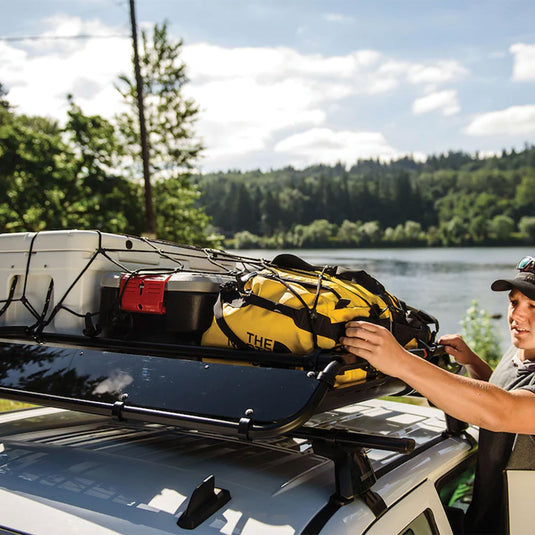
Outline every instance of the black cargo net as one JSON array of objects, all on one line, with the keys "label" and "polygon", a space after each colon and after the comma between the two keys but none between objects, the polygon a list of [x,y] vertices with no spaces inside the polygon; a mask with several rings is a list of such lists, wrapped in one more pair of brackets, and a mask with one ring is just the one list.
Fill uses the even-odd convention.
[{"label": "black cargo net", "polygon": [[[250,349],[248,342],[240,339],[225,319],[224,306],[239,301],[244,306],[252,305],[293,318],[295,326],[308,332],[311,337],[311,349],[318,350],[318,335],[333,340],[336,346],[344,328],[343,324],[332,322],[330,318],[317,312],[320,295],[327,291],[338,297],[337,309],[348,306],[353,301],[364,304],[368,312],[363,319],[381,324],[390,329],[403,345],[415,338],[425,344],[433,343],[438,327],[437,319],[407,305],[388,293],[380,283],[364,271],[341,271],[335,266],[311,266],[295,255],[280,255],[271,261],[232,254],[224,251],[177,244],[140,237],[120,236],[125,238],[124,248],[103,247],[103,233],[95,231],[98,237],[98,246],[61,295],[53,295],[58,291],[52,276],[45,294],[32,301],[29,297],[29,278],[32,273],[32,260],[39,252],[36,247],[37,232],[31,239],[24,273],[15,275],[10,282],[7,299],[0,300],[0,318],[15,303],[19,303],[30,313],[32,320],[26,325],[6,325],[2,330],[24,330],[25,334],[38,340],[61,310],[80,319],[80,330],[77,334],[93,337],[101,334],[101,327],[108,321],[103,310],[83,310],[90,304],[79,303],[77,311],[65,304],[67,298],[97,260],[104,258],[110,267],[109,272],[122,276],[119,288],[112,298],[114,310],[120,310],[119,329],[130,329],[131,334],[136,334],[134,328],[123,322],[126,309],[131,321],[133,310],[123,307],[123,296],[129,282],[145,276],[184,273],[229,276],[217,288],[218,297],[210,314],[235,348]],[[301,308],[294,308],[254,294],[246,285],[249,280],[257,275],[277,281],[299,301]],[[132,269],[118,260],[116,253],[121,253],[122,262],[140,265],[139,257],[135,257],[135,253],[152,254],[166,261],[167,267],[144,267]],[[300,294],[299,286],[314,297],[307,302]],[[192,259],[206,267],[188,268]],[[343,287],[347,298],[342,298],[335,289]],[[94,288],[102,302],[103,288]],[[429,325],[435,325],[435,331],[430,330]]]},{"label": "black cargo net", "polygon": [[[125,248],[103,247],[103,237],[101,231],[95,231],[98,236],[98,246],[87,262],[74,279],[49,313],[50,305],[54,289],[54,280],[52,276],[44,300],[39,298],[39,306],[28,297],[28,283],[31,272],[32,257],[39,252],[34,250],[36,239],[40,233],[35,233],[31,240],[28,252],[28,257],[23,275],[14,275],[9,286],[8,298],[0,300],[0,318],[4,315],[9,308],[18,302],[30,313],[34,320],[31,324],[14,326],[24,328],[25,333],[37,338],[52,321],[62,309],[75,317],[84,318],[85,324],[84,334],[92,337],[99,333],[94,324],[93,318],[99,315],[99,311],[76,311],[64,304],[65,300],[84,276],[94,262],[100,257],[105,258],[110,264],[110,272],[114,271],[131,277],[144,274],[169,274],[191,271],[186,268],[184,261],[190,258],[203,259],[215,267],[221,272],[231,274],[240,268],[229,268],[229,263],[233,263],[245,270],[247,265],[259,267],[263,265],[265,261],[231,254],[224,251],[177,244],[140,237],[133,237],[125,235]],[[124,254],[144,253],[151,252],[161,258],[174,263],[176,267],[159,267],[155,268],[145,267],[133,270],[129,268],[111,256],[115,251]],[[148,245],[150,249],[135,249],[135,241]],[[213,270],[194,269],[195,273],[214,274]],[[181,249],[179,256],[168,248],[177,246]],[[15,297],[18,288],[21,288],[21,296]]]}]

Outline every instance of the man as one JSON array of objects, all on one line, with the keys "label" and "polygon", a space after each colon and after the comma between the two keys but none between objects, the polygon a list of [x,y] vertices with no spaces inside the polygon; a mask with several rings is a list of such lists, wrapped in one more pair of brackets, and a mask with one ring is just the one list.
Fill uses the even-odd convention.
[{"label": "man", "polygon": [[452,374],[406,351],[386,328],[368,322],[353,321],[346,324],[346,336],[340,340],[348,351],[365,359],[384,373],[401,379],[449,415],[480,427],[479,456],[472,504],[466,515],[466,533],[505,534],[507,524],[505,503],[506,497],[503,473],[512,450],[516,434],[535,435],[535,258],[527,257],[520,261],[517,274],[513,279],[493,281],[491,288],[495,291],[509,291],[508,319],[513,347],[504,356],[494,371],[468,347],[459,335],[445,335],[439,341],[450,355],[468,371],[468,377]]}]

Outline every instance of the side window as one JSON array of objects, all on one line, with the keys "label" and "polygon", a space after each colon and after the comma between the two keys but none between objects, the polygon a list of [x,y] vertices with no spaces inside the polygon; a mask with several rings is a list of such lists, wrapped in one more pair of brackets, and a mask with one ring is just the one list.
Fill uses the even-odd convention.
[{"label": "side window", "polygon": [[432,513],[430,509],[427,509],[418,516],[405,528],[398,535],[436,535],[438,532],[436,528]]},{"label": "side window", "polygon": [[476,462],[476,455],[472,455],[471,457],[437,481],[435,485],[441,501],[446,511],[451,508],[460,509],[465,513],[472,499],[473,484]]}]

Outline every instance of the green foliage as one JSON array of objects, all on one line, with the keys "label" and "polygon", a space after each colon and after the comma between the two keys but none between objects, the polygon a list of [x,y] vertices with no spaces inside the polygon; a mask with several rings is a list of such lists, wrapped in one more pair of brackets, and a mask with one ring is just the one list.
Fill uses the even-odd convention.
[{"label": "green foliage", "polygon": [[114,170],[119,155],[113,126],[100,116],[85,116],[71,99],[67,124],[62,130],[55,122],[46,118],[17,115],[7,109],[0,111],[2,118],[0,129],[0,185],[2,192],[0,199],[0,228],[2,232],[35,231],[50,229],[76,228],[80,229],[97,228],[103,231],[137,233],[141,232],[140,219],[139,186],[117,175]]},{"label": "green foliage", "polygon": [[385,230],[383,238],[386,243],[393,245],[397,245],[414,246],[423,245],[427,243],[425,232],[423,231],[420,223],[408,219],[404,224],[398,224],[395,228],[389,227]]},{"label": "green foliage", "polygon": [[258,236],[248,231],[243,231],[235,234],[233,240],[232,247],[236,249],[250,249],[261,248],[263,247],[263,243],[262,239]]},{"label": "green foliage", "polygon": [[99,116],[86,116],[69,96],[70,106],[65,132],[73,154],[73,174],[76,180],[76,190],[70,194],[78,198],[71,226],[82,229],[91,228],[112,232],[139,234],[143,231],[142,204],[140,186],[118,174],[124,153],[123,148],[119,142],[116,129],[112,123]]},{"label": "green foliage", "polygon": [[209,224],[209,219],[203,210],[194,207],[194,202],[199,193],[190,187],[186,177],[172,177],[167,179],[156,182],[154,189],[154,200],[159,209],[156,213],[156,220],[159,238],[183,244],[195,244],[200,246],[217,247],[220,243],[221,237],[217,235],[206,236],[205,231]]},{"label": "green foliage", "polygon": [[320,239],[321,247],[336,245],[341,247],[515,245],[532,243],[529,233],[519,227],[522,218],[532,216],[533,196],[535,189],[535,147],[527,146],[523,152],[504,152],[501,156],[485,159],[461,153],[432,156],[425,162],[417,162],[409,158],[385,163],[373,160],[359,161],[352,167],[317,165],[301,170],[289,167],[264,173],[258,170],[247,172],[234,171],[206,174],[195,178],[203,193],[200,203],[221,233],[229,238],[238,232],[249,231],[265,243],[284,244],[290,247],[300,247],[306,227],[322,219],[334,225],[332,239]]},{"label": "green foliage", "polygon": [[16,116],[4,107],[0,112],[1,121],[0,126],[0,232],[14,232],[24,230],[37,231],[47,228],[57,228],[63,224],[69,224],[69,210],[74,210],[76,199],[72,199],[68,193],[76,190],[76,181],[72,171],[73,160],[68,148],[62,140],[61,131],[56,122],[40,117]]},{"label": "green foliage", "polygon": [[499,332],[493,324],[493,319],[485,309],[480,309],[477,300],[473,300],[461,321],[462,331],[462,336],[475,353],[488,362],[493,369],[496,366],[501,356]]},{"label": "green foliage", "polygon": [[515,200],[519,207],[532,210],[535,205],[535,169],[532,167],[527,169],[523,172],[521,180],[516,189]]},{"label": "green foliage", "polygon": [[535,216],[525,216],[521,218],[521,219],[518,225],[520,231],[526,238],[528,240],[532,243],[535,241]]},{"label": "green foliage", "polygon": [[[143,80],[144,108],[146,125],[149,141],[151,176],[159,180],[191,168],[203,147],[201,143],[195,138],[194,125],[198,115],[198,108],[193,100],[184,96],[184,87],[187,83],[186,67],[181,58],[182,41],[174,41],[169,37],[166,22],[161,25],[155,24],[150,36],[146,31],[142,31],[139,55],[141,75]],[[134,75],[123,75],[119,77],[119,90],[130,110],[117,116],[121,131],[127,141],[126,148],[134,157],[139,157],[139,135],[136,82]]]},{"label": "green foliage", "polygon": [[496,238],[501,241],[505,241],[508,240],[515,229],[515,224],[514,220],[510,217],[504,214],[500,214],[493,217],[489,224],[489,228],[491,232],[495,234]]},{"label": "green foliage", "polygon": [[[140,179],[139,133],[137,115],[136,87],[133,77],[121,76],[122,94],[130,109],[111,122],[98,115],[86,115],[69,95],[68,121],[63,129],[47,118],[18,115],[10,108],[5,88],[0,83],[0,232],[31,231],[72,228],[94,228],[110,232],[140,234],[145,230],[143,192]],[[198,111],[194,102],[183,95],[183,88],[187,81],[184,64],[180,58],[182,43],[169,40],[166,23],[154,26],[151,36],[143,31],[140,59],[145,91],[145,109],[150,151],[157,233],[159,238],[211,247],[219,246],[222,238],[215,232],[211,232],[210,219],[198,204],[201,191],[190,179],[190,171],[202,148],[193,130]],[[250,223],[251,219],[236,220],[237,225]],[[250,194],[244,189],[244,199]]]},{"label": "green foliage", "polygon": [[[423,163],[408,157],[387,163],[376,160],[358,160],[350,169],[340,165],[315,165],[299,171],[291,167],[269,171],[232,171],[199,175],[191,171],[203,148],[193,131],[199,108],[182,92],[188,81],[181,55],[182,42],[169,39],[165,22],[142,34],[141,56],[158,238],[218,247],[223,235],[233,247],[351,247],[517,245],[532,244],[535,237],[533,209],[535,202],[535,147],[527,145],[522,152],[511,151],[486,159],[460,152],[431,156]],[[97,115],[87,117],[71,98],[67,125],[63,128],[48,118],[21,116],[10,107],[5,89],[0,83],[0,232],[62,228],[98,228],[114,232],[142,233],[144,227],[135,84],[132,77],[122,75],[119,86],[129,110],[110,122]]]},{"label": "green foliage", "polygon": [[7,91],[4,87],[2,83],[0,83],[0,108],[7,109],[9,108],[9,104],[7,100],[8,99],[3,98],[7,95]]},{"label": "green foliage", "polygon": [[344,220],[338,231],[337,237],[339,245],[344,246],[349,246],[349,247],[358,245],[359,241],[359,229],[361,225],[361,222],[353,222],[346,220]]}]

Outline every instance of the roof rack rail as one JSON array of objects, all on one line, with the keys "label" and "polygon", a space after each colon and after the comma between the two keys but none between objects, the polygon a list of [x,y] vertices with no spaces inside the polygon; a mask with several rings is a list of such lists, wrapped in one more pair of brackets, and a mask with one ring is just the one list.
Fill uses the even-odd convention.
[{"label": "roof rack rail", "polygon": [[[132,343],[121,346],[121,342],[72,336],[44,335],[38,344],[32,339],[25,340],[20,331],[1,329],[0,335],[0,397],[32,403],[112,416],[121,419],[159,423],[253,439],[279,436],[301,427],[313,414],[373,398],[407,392],[406,384],[373,370],[361,359],[348,359],[341,353],[321,351],[308,355],[295,355],[164,344]],[[346,384],[337,384],[338,379],[347,369],[362,372],[358,381]]]}]

